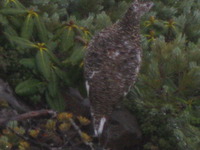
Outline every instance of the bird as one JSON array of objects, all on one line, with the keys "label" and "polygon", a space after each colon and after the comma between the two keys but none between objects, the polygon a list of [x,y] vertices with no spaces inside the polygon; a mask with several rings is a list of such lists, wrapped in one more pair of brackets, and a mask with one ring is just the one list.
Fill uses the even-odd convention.
[{"label": "bird", "polygon": [[154,4],[150,1],[143,2],[138,0],[133,0],[133,1],[122,18],[111,26],[106,28],[102,30],[94,36],[89,43],[84,58],[84,72],[86,88],[88,96],[90,103],[90,109],[93,122],[94,134],[97,138],[101,136],[105,125],[113,111],[115,106],[126,96],[130,89],[134,84],[138,76],[142,61],[142,52],[140,36],[140,23],[141,17],[151,9]]}]

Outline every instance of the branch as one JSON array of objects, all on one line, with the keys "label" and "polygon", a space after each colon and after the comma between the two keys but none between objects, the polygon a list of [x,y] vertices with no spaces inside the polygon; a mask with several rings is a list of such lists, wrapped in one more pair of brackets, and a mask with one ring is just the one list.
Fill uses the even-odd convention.
[{"label": "branch", "polygon": [[32,118],[44,115],[46,115],[50,114],[54,116],[56,115],[56,112],[52,110],[39,110],[37,111],[32,111],[22,114],[14,116],[10,118],[0,118],[0,125],[6,124],[7,122],[15,120],[18,121]]},{"label": "branch", "polygon": [[0,80],[0,99],[7,101],[12,107],[19,111],[24,112],[25,112],[29,111],[28,107],[23,104],[22,103],[21,105],[15,97],[11,88],[10,88],[9,84],[5,82],[1,79]]},{"label": "branch", "polygon": [[80,126],[77,126],[73,119],[70,118],[69,120],[72,125],[76,131],[77,131],[83,142],[91,148],[91,150],[95,150],[92,142],[86,142],[82,137],[82,132],[80,128],[78,127]]}]

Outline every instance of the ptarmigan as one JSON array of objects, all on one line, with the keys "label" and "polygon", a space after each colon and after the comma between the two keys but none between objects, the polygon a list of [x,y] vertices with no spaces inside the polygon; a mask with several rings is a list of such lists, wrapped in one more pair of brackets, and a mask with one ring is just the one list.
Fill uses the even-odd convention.
[{"label": "ptarmigan", "polygon": [[105,124],[112,112],[114,107],[128,92],[131,87],[135,82],[139,72],[141,64],[141,55],[142,51],[140,43],[140,19],[145,13],[149,11],[153,4],[152,2],[139,2],[138,0],[134,0],[133,2],[121,20],[112,25],[112,26],[105,29],[100,32],[95,36],[93,38],[89,44],[86,54],[84,62],[84,70],[86,82],[86,87],[91,105],[91,114],[93,118],[94,132],[96,136],[100,136],[102,134],[103,130]]}]

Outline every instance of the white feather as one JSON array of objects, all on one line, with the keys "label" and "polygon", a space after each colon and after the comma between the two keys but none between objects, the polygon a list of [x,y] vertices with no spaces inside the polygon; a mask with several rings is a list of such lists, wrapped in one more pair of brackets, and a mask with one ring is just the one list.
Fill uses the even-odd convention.
[{"label": "white feather", "polygon": [[117,52],[110,52],[108,53],[108,57],[112,59],[115,59],[120,55],[119,51],[115,51]]},{"label": "white feather", "polygon": [[91,78],[89,79],[93,78],[96,73],[99,73],[99,71],[93,71],[89,78]]},{"label": "white feather", "polygon": [[90,89],[89,84],[87,80],[85,83],[86,87],[88,97],[89,95],[89,87]]},{"label": "white feather", "polygon": [[127,94],[127,92],[124,92],[124,98]]},{"label": "white feather", "polygon": [[98,132],[95,128],[94,133],[95,135],[93,136],[98,137]]},{"label": "white feather", "polygon": [[104,117],[102,117],[100,121],[100,124],[97,132],[99,136],[100,135],[101,135],[103,131],[104,126],[106,121],[106,118]]},{"label": "white feather", "polygon": [[[141,53],[140,50],[137,54],[137,59],[140,65],[141,61]],[[140,69],[140,67],[139,65],[136,69],[136,74],[138,74]]]},{"label": "white feather", "polygon": [[140,64],[141,61],[141,52],[139,50],[137,54],[137,59]]},{"label": "white feather", "polygon": [[114,57],[120,56],[119,55],[120,53],[118,51],[114,53]]},{"label": "white feather", "polygon": [[136,74],[138,74],[140,69],[139,65],[136,69]]}]

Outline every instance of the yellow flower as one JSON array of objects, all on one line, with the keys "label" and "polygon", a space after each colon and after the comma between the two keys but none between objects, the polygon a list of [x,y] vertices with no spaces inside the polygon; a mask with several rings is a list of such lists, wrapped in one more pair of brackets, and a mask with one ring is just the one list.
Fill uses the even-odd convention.
[{"label": "yellow flower", "polygon": [[25,141],[21,141],[19,144],[19,150],[30,150],[30,144],[29,143]]},{"label": "yellow flower", "polygon": [[59,129],[64,132],[69,130],[71,126],[71,124],[69,123],[63,123],[59,125]]},{"label": "yellow flower", "polygon": [[53,120],[48,120],[46,124],[47,125],[45,125],[48,130],[55,130],[56,122]]},{"label": "yellow flower", "polygon": [[148,35],[145,35],[148,39],[149,42],[151,42],[155,40],[155,32],[152,30],[151,30]]},{"label": "yellow flower", "polygon": [[68,119],[73,117],[72,113],[67,113],[66,116]]},{"label": "yellow flower", "polygon": [[42,51],[43,50],[47,50],[46,46],[45,48],[45,43],[39,43],[32,45],[32,46]]},{"label": "yellow flower", "polygon": [[151,16],[148,21],[145,21],[144,23],[145,27],[146,27],[150,26],[154,24],[159,20],[156,20],[154,16]]},{"label": "yellow flower", "polygon": [[92,140],[92,138],[86,133],[82,132],[81,135],[82,138],[84,142],[91,142]]},{"label": "yellow flower", "polygon": [[67,121],[74,116],[73,115],[72,113],[68,113],[64,112],[62,113],[61,113],[57,115],[57,119],[60,121]]},{"label": "yellow flower", "polygon": [[22,127],[16,127],[12,129],[18,134],[22,135],[26,132],[25,131]]},{"label": "yellow flower", "polygon": [[31,9],[27,11],[28,13],[28,17],[34,16],[38,17],[38,14],[32,9]]},{"label": "yellow flower", "polygon": [[77,117],[77,118],[81,124],[82,125],[86,125],[90,124],[90,120],[87,119],[87,118],[80,116]]},{"label": "yellow flower", "polygon": [[80,27],[80,28],[86,36],[88,35],[92,35],[91,34],[87,28],[85,27]]},{"label": "yellow flower", "polygon": [[40,131],[39,129],[34,129],[36,130],[29,130],[29,135],[34,138],[36,138],[38,135]]},{"label": "yellow flower", "polygon": [[165,26],[168,28],[173,29],[175,29],[176,22],[172,19],[168,20],[170,21],[165,22]]},{"label": "yellow flower", "polygon": [[72,21],[70,21],[66,26],[66,28],[70,31],[73,29],[78,29],[79,27]]}]

